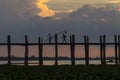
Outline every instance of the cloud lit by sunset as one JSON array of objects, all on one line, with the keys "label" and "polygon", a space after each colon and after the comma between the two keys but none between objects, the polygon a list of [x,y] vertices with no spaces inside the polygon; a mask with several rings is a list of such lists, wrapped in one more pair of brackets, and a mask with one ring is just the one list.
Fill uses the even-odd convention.
[{"label": "cloud lit by sunset", "polygon": [[110,0],[109,3],[120,3],[120,0]]},{"label": "cloud lit by sunset", "polygon": [[40,10],[39,14],[38,15],[42,17],[49,17],[54,15],[54,11],[48,8],[47,5],[44,4],[50,0],[38,0],[36,3],[37,8],[41,9]]}]

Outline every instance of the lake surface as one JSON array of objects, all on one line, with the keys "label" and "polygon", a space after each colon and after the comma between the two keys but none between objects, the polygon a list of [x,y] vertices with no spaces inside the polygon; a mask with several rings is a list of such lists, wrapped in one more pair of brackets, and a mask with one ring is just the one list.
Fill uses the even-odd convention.
[{"label": "lake surface", "polygon": [[[58,65],[71,65],[71,61],[69,60],[59,60],[58,63]],[[56,61],[52,60],[47,61],[49,60],[44,60],[43,63],[45,65],[54,65],[56,63],[54,62]],[[12,61],[10,62],[14,65],[24,65],[24,61]],[[100,60],[90,60],[89,63],[91,64],[95,64],[96,65],[101,64]],[[75,61],[76,65],[83,64],[85,64],[85,60],[77,60]],[[28,61],[29,65],[38,65],[39,62],[37,61]],[[0,61],[0,64],[7,64],[7,61]],[[108,62],[107,64],[116,64],[112,62],[113,63]]]}]

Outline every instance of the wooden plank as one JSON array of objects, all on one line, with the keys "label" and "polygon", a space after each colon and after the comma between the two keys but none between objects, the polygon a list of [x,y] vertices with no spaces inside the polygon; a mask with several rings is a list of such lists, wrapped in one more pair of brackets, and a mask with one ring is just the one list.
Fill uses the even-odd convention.
[{"label": "wooden plank", "polygon": [[25,65],[28,66],[28,38],[26,34],[25,37]]},{"label": "wooden plank", "polygon": [[75,35],[72,35],[70,38],[71,46],[70,44],[71,48],[71,65],[75,65],[75,44],[74,46],[75,40]]},{"label": "wooden plank", "polygon": [[86,49],[87,53],[86,55],[87,57],[87,63],[85,64],[89,65],[89,37],[87,35],[87,44],[86,45],[87,49],[86,47],[87,51]]},{"label": "wooden plank", "polygon": [[[11,45],[21,46],[25,46],[25,43],[11,43]],[[37,43],[28,43],[29,46],[40,45]],[[70,45],[72,43],[58,43],[58,45]],[[100,43],[89,43],[89,45],[93,45],[97,46],[98,45],[99,47]],[[44,45],[55,45],[55,43],[49,43],[51,44],[47,43],[41,43]],[[84,43],[80,43],[76,42],[76,43],[73,44],[75,45],[84,45]],[[105,43],[105,45],[115,45],[115,43]],[[0,43],[0,45],[7,45],[7,43]],[[117,44],[118,46],[118,43]]]},{"label": "wooden plank", "polygon": [[55,64],[57,67],[58,63],[58,36],[59,35],[55,34]]},{"label": "wooden plank", "polygon": [[118,65],[117,54],[118,54],[117,51],[118,50],[117,47],[117,37],[118,36],[114,35],[115,47],[115,64]]},{"label": "wooden plank", "polygon": [[84,36],[84,42],[85,46],[84,44],[85,48],[85,64],[88,65],[89,65],[89,62],[88,59],[89,61],[88,57],[89,59],[88,54],[88,45],[87,36]]},{"label": "wooden plank", "polygon": [[11,65],[11,43],[10,45],[11,41],[11,38],[9,34],[7,38],[7,42],[8,54],[8,65]]},{"label": "wooden plank", "polygon": [[43,65],[43,47],[42,42],[43,44],[43,39],[39,37],[38,40],[39,46],[38,44],[39,56],[39,65]]},{"label": "wooden plank", "polygon": [[105,45],[106,41],[106,37],[107,36],[103,35],[103,65],[106,65],[106,43]]},{"label": "wooden plank", "polygon": [[118,56],[119,66],[120,64],[120,35],[118,35]]},{"label": "wooden plank", "polygon": [[100,36],[100,53],[101,65],[103,65],[103,45],[102,36]]}]

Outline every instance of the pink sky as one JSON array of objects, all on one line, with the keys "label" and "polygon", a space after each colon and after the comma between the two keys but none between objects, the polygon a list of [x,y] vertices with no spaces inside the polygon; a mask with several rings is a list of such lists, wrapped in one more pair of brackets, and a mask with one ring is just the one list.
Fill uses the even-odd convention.
[{"label": "pink sky", "polygon": [[[12,46],[12,53],[11,51],[12,55],[19,56],[24,56],[24,47],[20,46],[15,47],[17,46]],[[68,46],[59,46],[59,51],[58,55],[61,56],[66,56],[70,57],[70,47]],[[54,46],[44,46],[43,51],[43,56],[48,56],[53,57],[55,53],[54,52]],[[89,51],[90,49],[90,57],[99,57],[100,55],[100,53],[99,46],[90,46]],[[84,46],[76,46],[75,52],[75,56],[78,57],[84,57],[85,52],[84,51]],[[38,47],[36,46],[30,46],[29,49],[29,56],[35,55],[33,56],[38,56]],[[106,55],[109,56],[114,56],[115,52],[114,54],[114,47],[108,46],[107,45],[106,51]],[[0,56],[6,56],[7,54],[7,47],[5,46],[1,46],[0,49]]]}]

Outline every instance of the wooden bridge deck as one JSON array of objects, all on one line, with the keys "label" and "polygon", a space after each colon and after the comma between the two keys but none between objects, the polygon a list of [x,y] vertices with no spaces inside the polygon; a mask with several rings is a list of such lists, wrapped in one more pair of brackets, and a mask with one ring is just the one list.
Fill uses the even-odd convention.
[{"label": "wooden bridge deck", "polygon": [[[10,45],[19,45],[24,46],[25,44],[26,43],[10,43]],[[55,45],[56,43],[40,43],[40,45]],[[57,43],[58,46],[59,45],[71,45],[71,43]],[[29,43],[26,45],[31,45],[29,46],[35,45],[39,45],[39,43]],[[87,43],[90,45],[100,45],[102,43]],[[85,45],[85,43],[74,43],[74,45]],[[115,43],[109,43],[105,43],[105,45],[115,45]],[[8,45],[8,43],[0,43],[0,45]],[[118,45],[120,43],[116,43]]]}]

